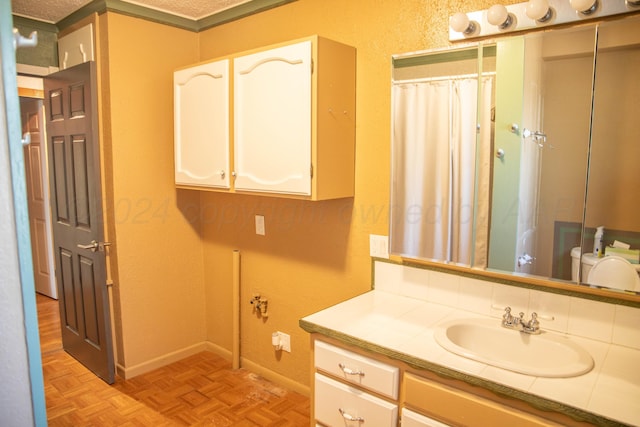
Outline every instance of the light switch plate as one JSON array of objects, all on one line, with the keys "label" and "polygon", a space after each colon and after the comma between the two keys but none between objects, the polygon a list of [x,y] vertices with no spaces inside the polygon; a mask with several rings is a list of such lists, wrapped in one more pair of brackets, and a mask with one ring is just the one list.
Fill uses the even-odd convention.
[{"label": "light switch plate", "polygon": [[370,256],[373,257],[388,259],[389,258],[388,243],[388,236],[370,234]]},{"label": "light switch plate", "polygon": [[263,235],[263,237],[266,233],[265,228],[264,216],[262,215],[256,215],[255,218],[255,224],[256,234],[259,235]]}]

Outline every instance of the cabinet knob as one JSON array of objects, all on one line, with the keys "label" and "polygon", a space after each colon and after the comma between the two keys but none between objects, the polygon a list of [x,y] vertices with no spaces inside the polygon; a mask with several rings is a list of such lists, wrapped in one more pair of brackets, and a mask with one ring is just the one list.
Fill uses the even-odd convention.
[{"label": "cabinet knob", "polygon": [[219,174],[222,180],[223,179],[224,179],[226,175],[226,172],[224,170],[220,170],[219,173]]}]

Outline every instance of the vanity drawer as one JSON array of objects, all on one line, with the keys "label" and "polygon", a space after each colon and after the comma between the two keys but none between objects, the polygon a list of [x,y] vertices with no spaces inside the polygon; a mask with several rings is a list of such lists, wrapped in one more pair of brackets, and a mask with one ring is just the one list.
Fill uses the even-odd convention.
[{"label": "vanity drawer", "polygon": [[371,390],[396,400],[398,396],[399,369],[378,361],[326,343],[321,341],[315,340],[315,366],[316,368],[364,388]]},{"label": "vanity drawer", "polygon": [[543,419],[492,401],[409,374],[404,374],[404,382],[405,404],[428,416],[433,416],[457,426],[489,427],[500,426],[541,427],[555,426],[559,425]]},{"label": "vanity drawer", "polygon": [[329,378],[316,372],[315,377],[314,409],[316,421],[328,426],[359,427],[365,425],[369,426],[392,427],[397,427],[398,409],[396,405],[352,387]]}]

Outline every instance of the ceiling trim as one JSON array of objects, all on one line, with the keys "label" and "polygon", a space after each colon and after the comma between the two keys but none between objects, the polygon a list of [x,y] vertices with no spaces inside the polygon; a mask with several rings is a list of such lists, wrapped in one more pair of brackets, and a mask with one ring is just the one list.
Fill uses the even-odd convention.
[{"label": "ceiling trim", "polygon": [[255,0],[231,8],[198,20],[186,18],[120,0],[94,0],[56,23],[59,32],[94,13],[102,14],[108,11],[147,20],[158,23],[172,26],[191,31],[197,32],[236,20],[298,0]]},{"label": "ceiling trim", "polygon": [[143,19],[184,29],[193,31],[197,31],[197,22],[194,20],[174,15],[164,12],[119,0],[94,0],[92,1],[56,23],[59,30],[66,28],[90,15],[94,13],[102,14],[108,11]]},{"label": "ceiling trim", "polygon": [[239,19],[268,10],[298,0],[254,0],[250,2],[241,4],[226,10],[201,19],[197,21],[198,25],[198,31],[201,31]]}]

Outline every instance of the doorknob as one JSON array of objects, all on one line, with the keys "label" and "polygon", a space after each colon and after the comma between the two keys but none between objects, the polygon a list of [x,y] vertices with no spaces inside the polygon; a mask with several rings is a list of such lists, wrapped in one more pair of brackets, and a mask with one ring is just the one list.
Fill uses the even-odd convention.
[{"label": "doorknob", "polygon": [[86,245],[78,244],[77,246],[78,248],[91,250],[93,252],[99,251],[97,250],[104,251],[105,246],[109,246],[112,244],[109,242],[100,242],[100,243],[94,240],[92,240],[90,244]]}]

